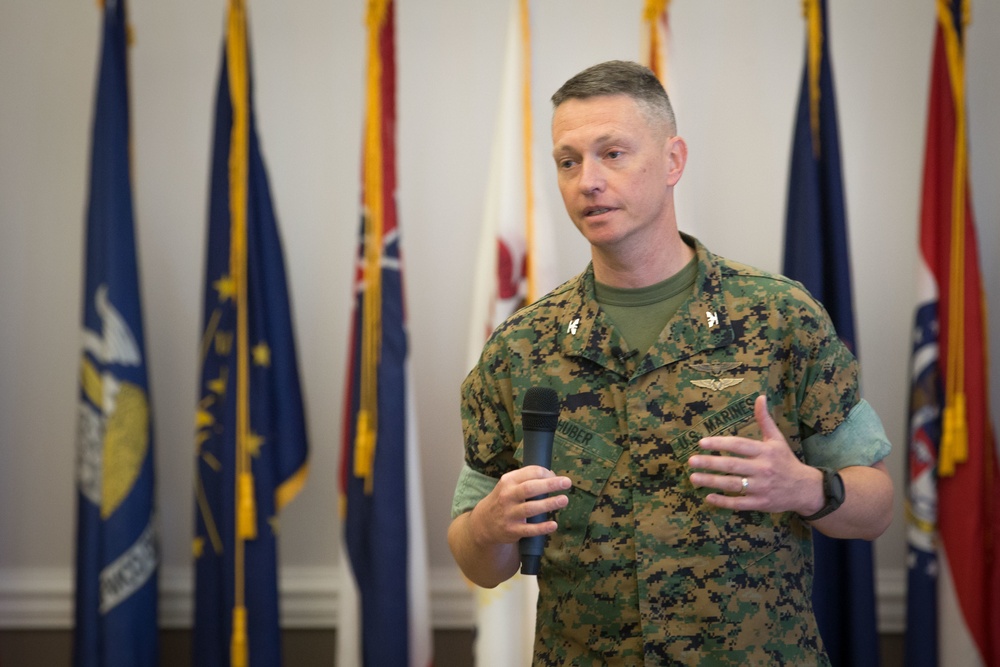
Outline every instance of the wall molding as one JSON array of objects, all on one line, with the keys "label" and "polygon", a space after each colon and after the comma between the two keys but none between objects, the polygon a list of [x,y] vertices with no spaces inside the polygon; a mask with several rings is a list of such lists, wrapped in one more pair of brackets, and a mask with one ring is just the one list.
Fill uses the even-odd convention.
[{"label": "wall molding", "polygon": [[[68,568],[0,568],[0,630],[69,629],[73,624],[72,570]],[[332,628],[338,626],[338,604],[342,573],[336,566],[308,567],[289,566],[281,570],[282,625],[287,628],[306,629]],[[431,610],[432,624],[435,629],[471,629],[474,621],[474,603],[471,589],[457,569],[450,567],[432,568],[430,575]],[[160,577],[160,624],[166,629],[185,629],[191,626],[193,611],[193,577],[190,570],[183,568],[163,568]],[[877,573],[877,616],[880,633],[902,633],[905,627],[905,597],[906,571],[902,568],[882,568]]]},{"label": "wall molding", "polygon": [[876,573],[876,593],[877,617],[879,632],[883,634],[901,634],[905,631],[906,623],[906,598],[907,570],[904,566],[897,568],[881,568]]}]

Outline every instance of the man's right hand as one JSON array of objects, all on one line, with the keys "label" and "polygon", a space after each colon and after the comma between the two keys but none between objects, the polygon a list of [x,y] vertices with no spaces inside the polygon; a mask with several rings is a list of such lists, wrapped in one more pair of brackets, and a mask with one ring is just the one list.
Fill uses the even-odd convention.
[{"label": "man's right hand", "polygon": [[[568,497],[563,493],[571,487],[571,480],[540,466],[528,466],[504,474],[493,490],[470,511],[455,518],[449,528],[448,539],[453,555],[465,575],[477,585],[492,588],[518,572],[520,561],[518,542],[522,537],[550,534],[557,529],[557,523],[552,520],[539,523],[527,523],[528,517],[560,509],[568,505]],[[538,500],[528,500],[542,494],[551,494]]]}]

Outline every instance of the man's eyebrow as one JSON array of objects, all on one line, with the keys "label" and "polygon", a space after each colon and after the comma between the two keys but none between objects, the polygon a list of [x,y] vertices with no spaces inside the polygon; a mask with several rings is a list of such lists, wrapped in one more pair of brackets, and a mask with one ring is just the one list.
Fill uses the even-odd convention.
[{"label": "man's eyebrow", "polygon": [[561,154],[570,153],[576,153],[579,151],[577,149],[569,145],[564,143],[564,144],[555,145],[552,150],[553,157]]},{"label": "man's eyebrow", "polygon": [[[595,144],[601,144],[614,143],[620,141],[617,135],[612,133],[606,133],[595,138],[592,143]],[[576,149],[566,144],[560,144],[553,147],[553,156],[558,153],[567,151],[576,152]]]}]

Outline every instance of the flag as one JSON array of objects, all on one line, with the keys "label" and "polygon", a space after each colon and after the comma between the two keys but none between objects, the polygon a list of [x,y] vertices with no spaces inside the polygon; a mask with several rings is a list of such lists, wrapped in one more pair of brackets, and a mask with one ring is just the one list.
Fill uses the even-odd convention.
[{"label": "flag", "polygon": [[667,87],[667,47],[669,31],[669,8],[670,0],[645,0],[643,12],[642,49],[640,61],[652,70],[665,88]]},{"label": "flag", "polygon": [[342,657],[340,665],[427,667],[432,661],[427,559],[419,460],[409,380],[399,221],[396,204],[395,120],[396,116],[394,3],[390,0],[368,0],[367,102],[363,163],[363,206],[344,417],[341,470],[341,513],[348,559],[360,602],[360,635],[346,632],[346,624],[339,625],[340,656],[353,656],[353,663]]},{"label": "flag", "polygon": [[75,615],[73,658],[75,667],[141,667],[158,665],[158,547],[155,515],[153,438],[131,191],[126,12],[124,0],[106,0],[103,9],[103,33],[93,126],[91,174],[87,221],[77,445],[77,530]]},{"label": "flag", "polygon": [[[804,285],[827,308],[839,337],[857,355],[852,299],[848,241],[833,77],[829,54],[826,0],[806,0],[805,7],[807,30],[807,52],[800,92],[791,158],[783,272]],[[813,530],[814,566],[813,604],[821,636],[833,666],[876,667],[880,663],[874,582],[872,545],[869,541],[832,539]]]},{"label": "flag", "polygon": [[303,488],[307,471],[307,444],[304,413],[282,250],[254,120],[245,2],[231,0],[217,95],[208,226],[200,363],[199,401],[196,412],[195,565],[195,618],[192,663],[198,667],[255,667],[281,665],[281,652],[277,574],[277,514]]},{"label": "flag", "polygon": [[[530,16],[527,0],[511,0],[506,38],[504,68],[501,80],[500,106],[496,123],[480,244],[477,257],[470,325],[468,366],[474,366],[490,333],[518,308],[535,300],[556,286],[556,274],[553,232],[543,191],[538,185],[541,171],[533,147],[531,100]],[[494,589],[475,588],[477,607],[475,651],[475,664],[486,667],[519,667],[530,664],[533,646],[535,610],[538,591],[536,577],[518,574]]]},{"label": "flag", "polygon": [[1000,569],[996,541],[1000,535],[1000,489],[994,435],[988,414],[986,321],[974,220],[969,189],[964,63],[968,2],[939,0],[932,66],[919,241],[918,294],[912,345],[907,505],[908,569],[907,624],[905,642],[906,663],[915,667],[959,665],[1000,665]]}]

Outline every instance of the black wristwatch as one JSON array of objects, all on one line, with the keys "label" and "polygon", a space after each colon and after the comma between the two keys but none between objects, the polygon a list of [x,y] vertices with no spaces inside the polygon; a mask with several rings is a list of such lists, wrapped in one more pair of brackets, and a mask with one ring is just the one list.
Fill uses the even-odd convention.
[{"label": "black wristwatch", "polygon": [[808,516],[801,516],[804,521],[813,521],[824,517],[835,511],[843,504],[845,497],[845,488],[842,478],[836,470],[824,467],[818,467],[823,476],[823,489],[825,500],[824,506],[817,512]]}]

